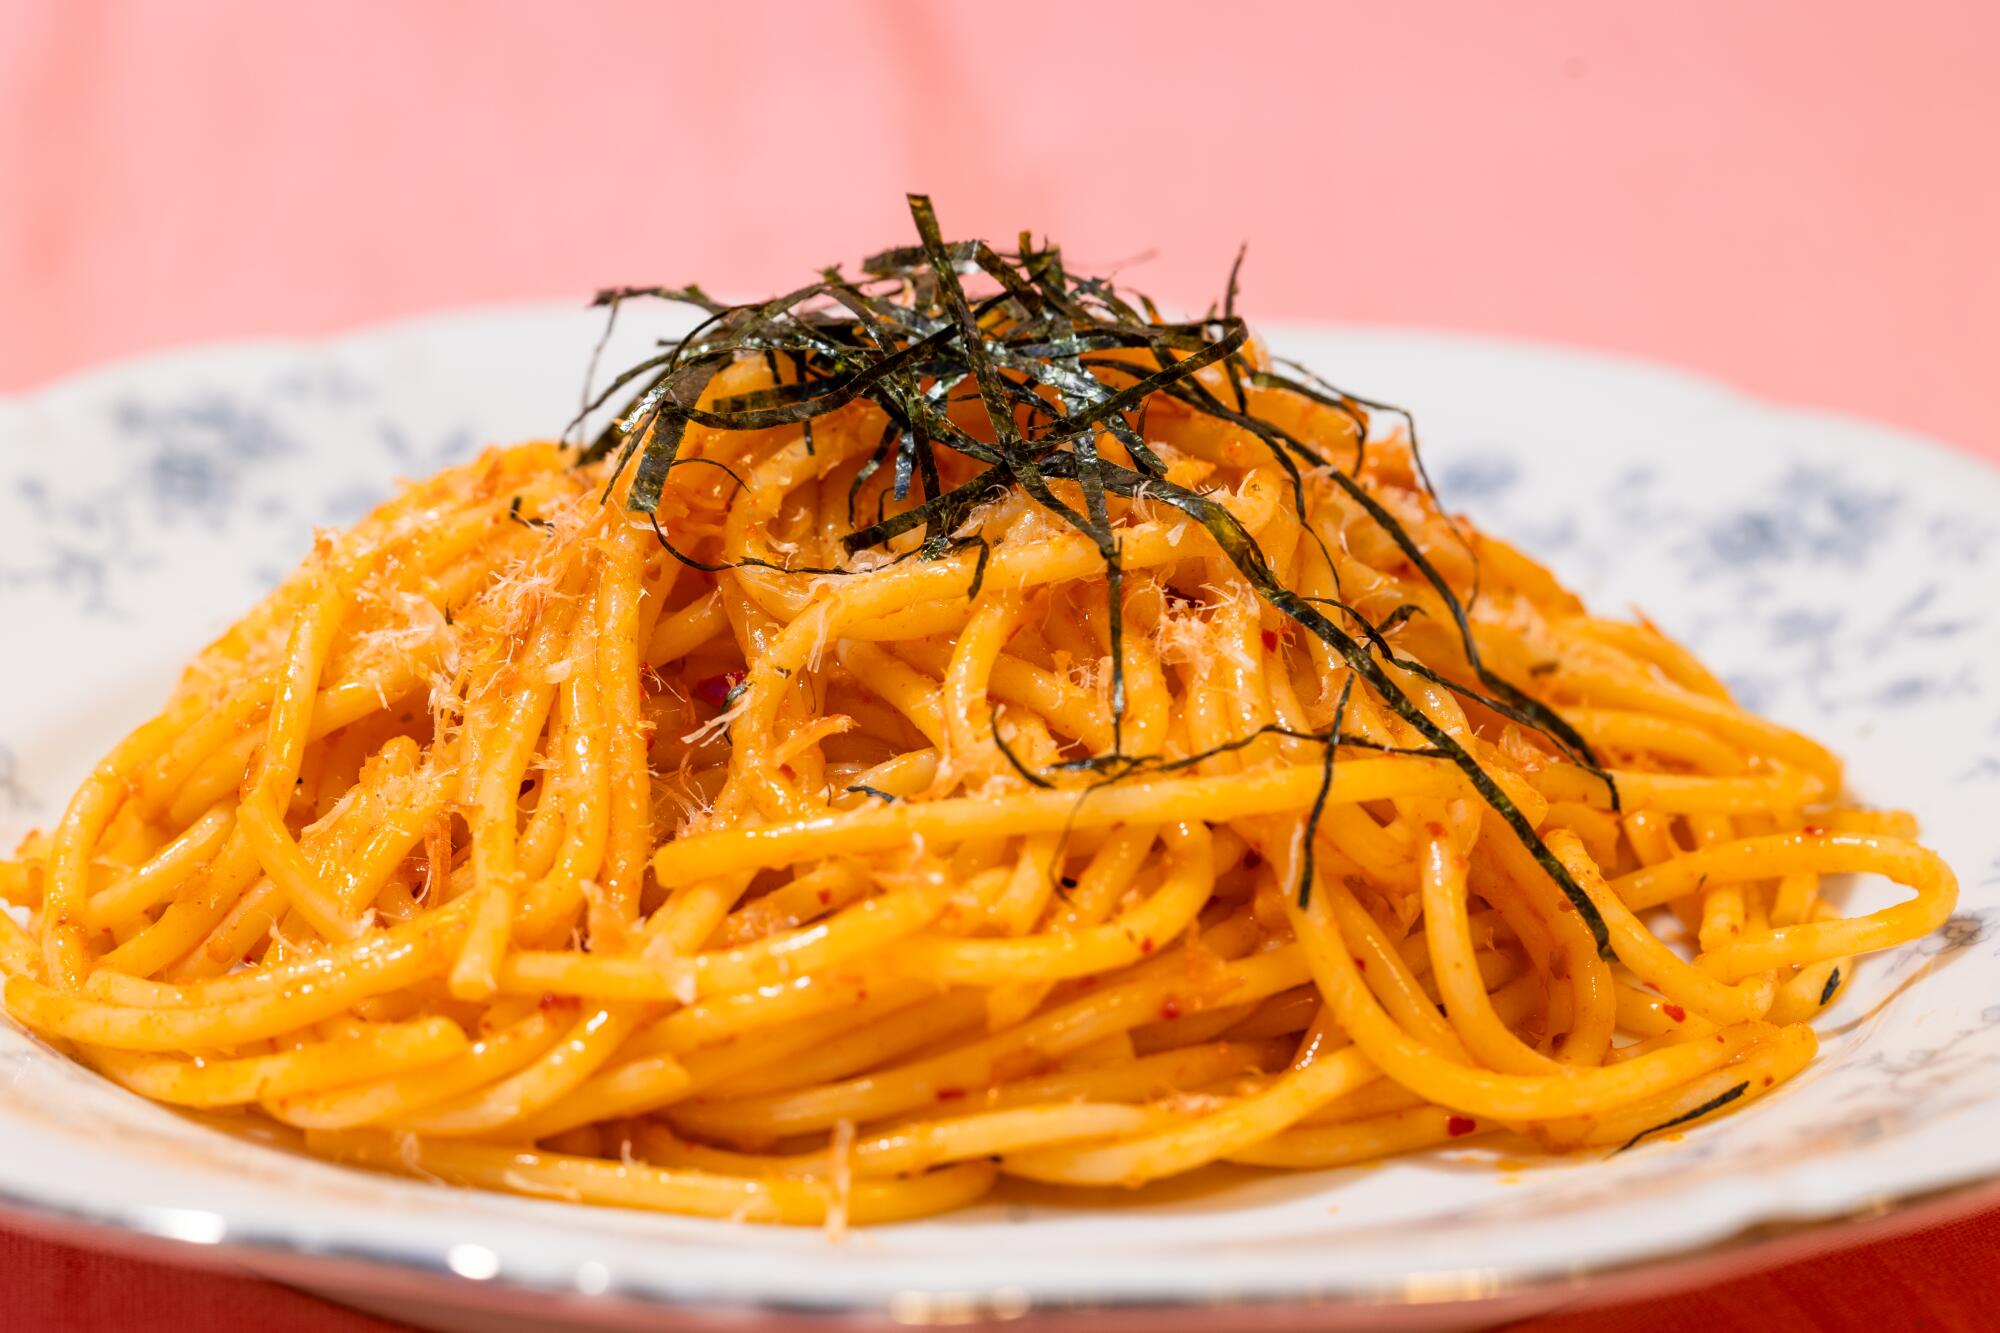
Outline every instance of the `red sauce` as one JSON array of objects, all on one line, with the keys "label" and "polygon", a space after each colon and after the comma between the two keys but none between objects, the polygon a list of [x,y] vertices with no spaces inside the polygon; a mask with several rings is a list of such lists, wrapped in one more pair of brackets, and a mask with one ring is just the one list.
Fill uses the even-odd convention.
[{"label": "red sauce", "polygon": [[1460,1137],[1474,1132],[1477,1127],[1476,1121],[1469,1117],[1453,1115],[1446,1122],[1447,1133],[1452,1137]]},{"label": "red sauce", "polygon": [[1676,1023],[1683,1023],[1686,1019],[1686,1012],[1683,1007],[1675,1004],[1662,1004],[1661,1009],[1662,1013]]}]

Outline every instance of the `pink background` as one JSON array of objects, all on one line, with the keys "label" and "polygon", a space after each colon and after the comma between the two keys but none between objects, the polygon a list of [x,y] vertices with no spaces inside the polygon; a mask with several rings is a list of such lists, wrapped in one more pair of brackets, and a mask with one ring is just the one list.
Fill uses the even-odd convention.
[{"label": "pink background", "polygon": [[[1259,315],[1434,326],[1606,347],[1703,370],[1770,396],[1856,411],[1922,430],[2000,461],[1994,370],[2000,343],[1999,3],[1593,4],[1040,3],[654,4],[254,4],[0,0],[0,392],[25,389],[100,361],[196,340],[326,332],[448,305],[585,295],[603,283],[699,280],[746,296],[783,289],[822,263],[908,239],[903,190],[933,192],[950,232],[1006,238],[1029,226],[1183,307],[1204,305],[1247,240],[1245,309]],[[1901,1326],[1973,1330],[1991,1315],[2000,1213],[1959,1227],[1620,1313],[1536,1328],[1704,1326],[1791,1330]],[[0,1326],[91,1329],[378,1326],[247,1280],[177,1275],[0,1232]]]},{"label": "pink background", "polygon": [[902,190],[929,189],[950,231],[1008,237],[1028,225],[1100,263],[1153,254],[1129,275],[1175,303],[1204,304],[1245,239],[1249,312],[1497,332],[1626,351],[1708,371],[1768,395],[1869,413],[2000,458],[2000,420],[1988,386],[2000,340],[2000,175],[1993,167],[2000,108],[2000,6],[1991,3],[1517,4],[1004,3],[284,5],[0,2],[0,391],[28,387],[99,360],[197,339],[324,331],[439,306],[529,297],[579,298],[599,283],[699,279],[730,293],[773,292],[822,263],[905,238]]}]

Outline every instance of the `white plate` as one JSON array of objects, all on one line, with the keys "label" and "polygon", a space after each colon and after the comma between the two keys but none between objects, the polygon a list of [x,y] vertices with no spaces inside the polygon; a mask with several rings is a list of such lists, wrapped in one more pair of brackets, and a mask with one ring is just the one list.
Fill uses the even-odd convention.
[{"label": "white plate", "polygon": [[[1781,1223],[1840,1217],[2000,1175],[2000,681],[2000,473],[1890,429],[1823,414],[1778,409],[1679,374],[1572,352],[1422,334],[1292,328],[1272,341],[1355,391],[1413,406],[1445,501],[1543,557],[1603,610],[1639,607],[1708,656],[1750,705],[1811,732],[1845,754],[1860,798],[1911,807],[1964,880],[1960,912],[1939,935],[1867,965],[1822,1025],[1823,1055],[1797,1082],[1740,1115],[1627,1155],[1502,1170],[1484,1148],[1419,1156],[1372,1169],[1291,1175],[1238,1172],[1133,1199],[1010,1196],[955,1217],[870,1231],[833,1246],[817,1232],[759,1229],[436,1188],[257,1149],[141,1101],[0,1026],[0,1201],[18,1226],[90,1227],[101,1244],[147,1237],[182,1259],[230,1259],[372,1303],[420,1298],[434,1322],[503,1309],[615,1324],[676,1307],[686,1316],[859,1314],[902,1323],[1115,1309],[1152,1328],[1224,1302],[1267,1323],[1452,1322],[1556,1298],[1581,1276],[1729,1254],[1735,1240]],[[51,821],[85,767],[164,695],[179,664],[305,552],[311,527],[351,521],[398,476],[425,474],[480,445],[555,431],[573,408],[597,322],[581,312],[532,309],[457,315],[326,342],[196,350],[96,373],[0,406],[0,840]]]}]

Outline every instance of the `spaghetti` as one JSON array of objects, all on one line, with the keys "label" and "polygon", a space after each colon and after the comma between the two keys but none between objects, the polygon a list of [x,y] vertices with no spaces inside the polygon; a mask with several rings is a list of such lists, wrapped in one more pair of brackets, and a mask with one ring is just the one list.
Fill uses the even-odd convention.
[{"label": "spaghetti", "polygon": [[[765,307],[712,307],[704,329],[641,369],[644,391],[597,448],[521,445],[415,484],[347,533],[320,536],[301,570],[193,662],[166,707],[96,765],[57,825],[0,866],[5,1009],[109,1078],[156,1101],[254,1119],[330,1159],[537,1196],[767,1222],[881,1223],[965,1206],[1005,1176],[1069,1186],[1137,1185],[1221,1162],[1323,1168],[1499,1132],[1557,1149],[1618,1145],[1757,1101],[1813,1058],[1812,1018],[1853,978],[1854,956],[1917,939],[1946,919],[1956,882],[1903,815],[1842,806],[1839,762],[1811,740],[1745,712],[1693,657],[1650,626],[1596,618],[1529,557],[1437,507],[1405,418],[1276,369],[1233,312],[1172,326],[1034,248],[945,247],[918,199],[920,246]],[[1825,876],[1882,874],[1911,891],[1898,905],[1844,920],[1821,895]]]}]

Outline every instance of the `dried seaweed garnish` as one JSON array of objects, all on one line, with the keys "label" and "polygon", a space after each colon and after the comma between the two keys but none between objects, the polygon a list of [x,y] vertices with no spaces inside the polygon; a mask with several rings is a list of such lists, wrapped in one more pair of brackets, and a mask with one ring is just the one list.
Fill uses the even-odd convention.
[{"label": "dried seaweed garnish", "polygon": [[991,544],[982,536],[976,534],[954,542],[953,550],[976,549],[974,568],[965,596],[969,602],[978,597],[991,555]]},{"label": "dried seaweed garnish", "polygon": [[[1083,772],[1112,775],[1108,780],[1119,781],[1134,777],[1168,774],[1198,766],[1212,758],[1242,750],[1267,737],[1282,737],[1324,745],[1334,738],[1334,731],[1301,731],[1273,723],[1260,726],[1244,734],[1201,751],[1171,759],[1159,756],[1097,755],[1061,761],[1043,772],[1061,774]],[[1445,758],[1443,752],[1431,747],[1403,747],[1342,735],[1338,745],[1382,753],[1427,758]]]},{"label": "dried seaweed garnish", "polygon": [[851,784],[844,788],[845,792],[861,794],[879,799],[888,804],[896,803],[900,799],[894,794],[866,784]]},{"label": "dried seaweed garnish", "polygon": [[[1063,774],[1086,774],[1100,783],[1164,769],[1160,757],[1124,754],[1123,566],[1108,497],[1166,503],[1202,525],[1261,599],[1319,638],[1357,680],[1426,742],[1409,750],[1452,762],[1567,896],[1604,950],[1609,935],[1595,907],[1473,755],[1422,712],[1386,669],[1409,669],[1538,733],[1560,755],[1612,784],[1584,739],[1548,708],[1483,663],[1462,601],[1413,538],[1360,481],[1372,411],[1403,417],[1420,483],[1435,497],[1408,412],[1339,390],[1300,366],[1285,374],[1250,360],[1246,325],[1236,310],[1243,254],[1236,256],[1219,310],[1191,322],[1167,322],[1145,295],[1066,269],[1059,248],[1024,234],[1011,255],[978,241],[946,241],[928,197],[908,198],[919,242],[870,256],[854,279],[827,268],[815,283],[761,304],[727,305],[696,288],[622,288],[598,294],[600,305],[651,296],[693,305],[705,315],[695,329],[619,376],[587,403],[585,416],[634,383],[644,386],[584,456],[619,455],[613,478],[637,456],[629,507],[653,515],[681,448],[690,423],[725,432],[800,426],[856,401],[869,401],[888,418],[882,438],[851,484],[849,556],[919,531],[922,540],[896,558],[935,559],[978,548],[967,596],[977,596],[991,549],[968,525],[979,507],[1017,491],[1093,542],[1106,573],[1113,741],[1111,751],[1034,772],[993,732],[1000,751],[1026,782],[1048,788]],[[1305,518],[1304,470],[1338,485],[1390,537],[1451,615],[1474,685],[1394,653],[1386,636],[1421,608],[1400,606],[1378,626],[1338,599],[1307,598],[1282,585],[1252,538],[1221,503],[1167,481],[1165,464],[1144,440],[1144,413],[1160,397],[1230,424],[1259,439],[1286,476],[1296,512]],[[1285,389],[1340,412],[1355,424],[1358,445],[1347,471],[1254,410],[1248,388]],[[773,367],[770,387],[701,402],[719,370],[750,355]],[[654,516],[659,541],[677,558],[703,569],[750,567],[790,573],[835,574],[853,570],[785,569],[754,559],[709,565],[674,549]],[[1232,749],[1273,732],[1321,742],[1329,765],[1338,747],[1361,744],[1340,734],[1336,724],[1324,734],[1267,729],[1229,744]],[[985,465],[971,480],[946,489],[936,451],[940,448]],[[992,438],[976,436],[951,419],[950,409],[975,402],[985,411]],[[872,523],[854,520],[860,494],[888,468]],[[1228,385],[1225,403],[1197,375],[1218,364]],[[1131,468],[1104,456],[1101,435],[1131,459]],[[1354,620],[1352,633],[1319,609],[1322,605]],[[1080,505],[1054,491],[1054,482],[1074,484]],[[976,298],[965,286],[968,276],[992,285]],[[1313,524],[1302,527],[1338,571]],[[1477,595],[1477,552],[1452,520],[1473,559]]]},{"label": "dried seaweed garnish", "polygon": [[1384,620],[1375,626],[1375,634],[1379,637],[1387,636],[1416,615],[1424,614],[1421,607],[1410,603],[1404,603],[1394,608]]},{"label": "dried seaweed garnish", "polygon": [[1028,767],[1007,744],[999,729],[999,708],[989,710],[989,725],[994,743],[999,752],[1020,777],[1035,787],[1051,790],[1055,784]]},{"label": "dried seaweed garnish", "polygon": [[[1419,482],[1472,561],[1474,583],[1467,605],[1476,604],[1479,593],[1480,569],[1475,548],[1459,521],[1446,510],[1426,463],[1413,414],[1406,409],[1361,397],[1330,385],[1316,373],[1299,363],[1279,357],[1279,363],[1292,367],[1323,392],[1317,394],[1307,385],[1273,376],[1270,382],[1281,384],[1314,400],[1352,414],[1360,409],[1361,447],[1365,450],[1367,429],[1365,411],[1378,411],[1392,414],[1402,419]],[[1357,460],[1355,471],[1361,470]]]},{"label": "dried seaweed garnish", "polygon": [[1738,1084],[1712,1099],[1688,1111],[1640,1131],[1620,1147],[1613,1155],[1628,1151],[1648,1137],[1700,1119],[1734,1102],[1745,1094],[1749,1086],[1748,1082]]},{"label": "dried seaweed garnish", "polygon": [[[1482,684],[1505,702],[1480,701],[1552,739],[1564,757],[1605,782],[1614,811],[1622,808],[1614,780],[1601,768],[1588,742],[1557,714],[1486,667],[1473,637],[1466,608],[1400,522],[1360,484],[1359,477],[1328,468],[1325,474],[1368,513],[1444,602],[1459,632],[1463,654]],[[1413,414],[1336,391],[1319,391],[1290,378],[1259,371],[1252,378],[1257,385],[1281,387],[1347,413],[1357,424],[1358,450],[1366,445],[1367,419],[1353,407],[1357,403],[1382,411],[1396,412],[1405,419],[1420,480],[1435,502],[1436,495],[1416,443]],[[1256,433],[1292,478],[1299,512],[1303,518],[1303,497],[1289,452],[1314,465],[1323,467],[1323,459],[1282,429],[1242,412],[1229,412],[1208,395],[1206,407],[1213,414]],[[1455,522],[1446,517],[1451,529],[1468,551],[1477,577],[1477,555]],[[1441,676],[1426,677],[1456,691],[1464,687]],[[1357,452],[1354,473],[1360,470],[1361,454]],[[1203,407],[1189,396],[1181,399]]]},{"label": "dried seaweed garnish", "polygon": [[1841,970],[1838,966],[1831,970],[1819,998],[1818,1003],[1821,1008],[1830,1002],[1838,990],[1841,982]]},{"label": "dried seaweed garnish", "polygon": [[[1002,382],[982,332],[966,301],[958,276],[948,257],[932,204],[926,196],[910,195],[910,207],[946,309],[957,323],[966,360],[996,435],[1005,465],[1014,482],[1045,508],[1057,514],[1092,540],[1105,564],[1112,676],[1111,707],[1114,725],[1114,750],[1119,749],[1119,726],[1125,707],[1123,670],[1122,569],[1105,504],[1102,471],[1088,429],[1073,437],[1077,479],[1084,495],[1085,515],[1078,515],[1051,492],[1019,430],[1014,407],[1000,387]],[[1088,408],[1095,413],[1117,398],[1113,394]]]},{"label": "dried seaweed garnish", "polygon": [[[1225,289],[1223,315],[1225,319],[1234,319],[1242,266],[1247,254],[1247,243],[1241,245],[1231,266]],[[1243,388],[1244,370],[1237,357],[1232,356],[1225,361],[1225,372],[1230,384],[1236,407],[1239,412],[1247,410],[1247,399]]]},{"label": "dried seaweed garnish", "polygon": [[1149,480],[1125,469],[1106,468],[1108,484],[1121,493],[1135,493],[1143,483],[1146,496],[1172,505],[1199,523],[1265,601],[1322,639],[1401,718],[1457,766],[1490,808],[1497,812],[1577,910],[1601,952],[1609,948],[1609,931],[1596,906],[1549,849],[1511,799],[1484,770],[1472,754],[1433,720],[1390,678],[1370,648],[1344,632],[1303,597],[1283,585],[1269,569],[1260,548],[1231,512],[1216,501],[1163,480]]},{"label": "dried seaweed garnish", "polygon": [[[1085,756],[1053,763],[1029,779],[1044,787],[1056,785],[1047,778],[1083,773],[1099,776],[1101,781],[1084,789],[1089,790],[1132,779],[1168,775],[1198,766],[1215,757],[1240,751],[1267,737],[1283,737],[1323,745],[1333,742],[1340,746],[1382,753],[1425,758],[1445,758],[1443,752],[1428,746],[1396,746],[1341,734],[1336,741],[1334,727],[1324,731],[1302,731],[1269,723],[1204,750],[1170,759],[1163,756],[1135,756],[1113,753]],[[1015,757],[1016,766],[1026,767]]]},{"label": "dried seaweed garnish", "polygon": [[596,401],[593,388],[603,354],[614,332],[623,297],[619,295],[613,295],[601,302],[608,308],[604,326],[587,362],[582,387],[578,414],[564,429],[560,437],[564,443],[568,444],[571,431],[579,429],[593,408],[592,403]]},{"label": "dried seaweed garnish", "polygon": [[1341,741],[1341,732],[1355,677],[1351,672],[1343,681],[1335,708],[1333,720],[1325,743],[1321,780],[1304,827],[1299,882],[1296,892],[1297,905],[1302,909],[1308,906],[1312,887],[1315,881],[1315,858],[1314,845],[1318,828],[1330,792],[1334,771],[1336,751]]},{"label": "dried seaweed garnish", "polygon": [[512,497],[507,512],[508,518],[516,524],[545,531],[553,530],[553,523],[545,518],[530,517],[522,514],[522,496],[516,495]]}]

